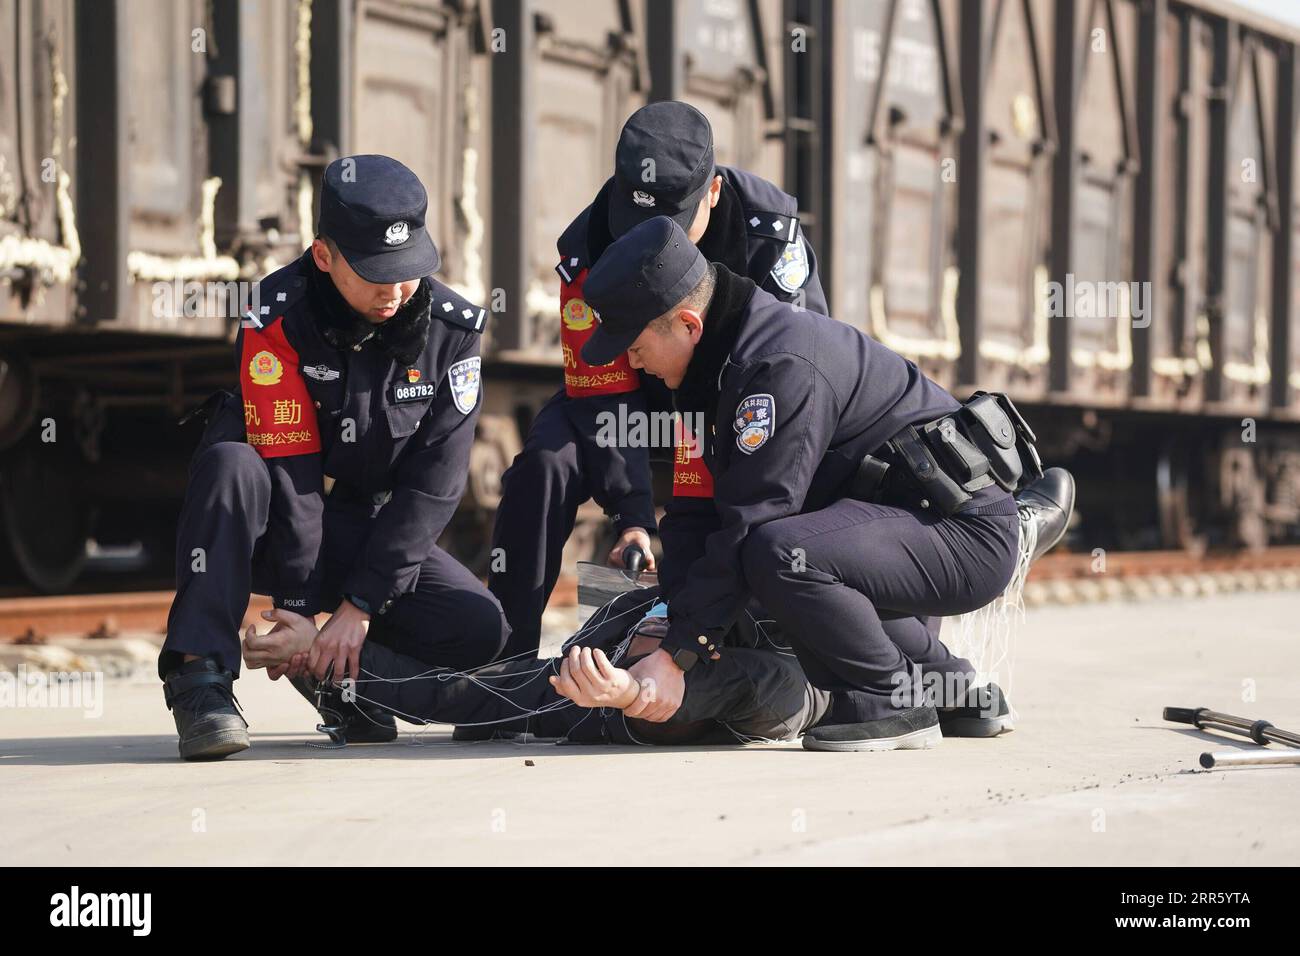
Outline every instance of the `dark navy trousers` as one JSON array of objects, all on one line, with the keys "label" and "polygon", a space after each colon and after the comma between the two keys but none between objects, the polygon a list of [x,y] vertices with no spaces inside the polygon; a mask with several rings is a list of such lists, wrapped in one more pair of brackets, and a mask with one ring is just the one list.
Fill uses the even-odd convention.
[{"label": "dark navy trousers", "polygon": [[494,552],[505,555],[505,570],[490,573],[488,587],[500,603],[512,632],[504,654],[505,658],[530,651],[535,655],[539,647],[542,615],[560,573],[564,547],[575,525],[578,508],[592,496],[584,474],[579,437],[563,408],[563,392],[545,405],[534,419],[523,449],[502,476],[502,494],[494,525],[491,545]]},{"label": "dark navy trousers", "polygon": [[[194,458],[179,523],[176,560],[176,595],[169,614],[166,640],[159,661],[160,677],[180,664],[185,653],[215,658],[221,667],[238,675],[240,668],[240,627],[252,593],[269,593],[275,556],[266,552],[264,538],[270,515],[271,484],[268,470],[254,448],[242,442],[219,441],[201,450]],[[414,590],[397,598],[386,612],[372,614],[367,639],[433,666],[472,667],[496,658],[510,634],[497,600],[469,570],[436,545],[420,567]],[[342,599],[339,589],[362,546],[377,507],[354,500],[344,501],[326,496],[323,520],[321,610],[331,613]],[[203,549],[203,564],[196,571],[194,549]]]},{"label": "dark navy trousers", "polygon": [[840,723],[877,719],[898,711],[900,685],[911,687],[924,675],[972,675],[972,664],[951,654],[938,639],[936,617],[966,613],[988,604],[1004,590],[1014,570],[1018,551],[1018,521],[1013,497],[995,487],[978,492],[970,510],[947,518],[913,508],[843,499],[823,509],[763,524],[747,536],[742,556],[747,583],[792,646],[813,686],[833,693],[827,722]]}]

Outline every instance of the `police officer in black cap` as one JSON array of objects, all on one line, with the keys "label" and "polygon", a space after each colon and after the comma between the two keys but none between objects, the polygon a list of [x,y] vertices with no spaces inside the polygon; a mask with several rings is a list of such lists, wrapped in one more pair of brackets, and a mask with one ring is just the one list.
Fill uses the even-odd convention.
[{"label": "police officer in black cap", "polygon": [[828,311],[812,248],[800,231],[797,200],[762,178],[743,170],[715,164],[712,130],[705,116],[687,103],[668,101],[651,104],[635,112],[624,126],[616,150],[614,174],[560,238],[561,332],[565,387],[538,413],[522,451],[505,475],[492,546],[505,552],[505,570],[491,574],[489,585],[502,602],[513,630],[509,653],[537,651],[541,616],[559,573],[563,547],[574,526],[577,508],[593,497],[612,520],[619,537],[610,554],[610,563],[621,567],[623,550],[637,544],[653,567],[648,534],[656,527],[648,448],[620,447],[598,441],[599,416],[669,411],[668,392],[657,381],[643,377],[620,356],[605,365],[593,365],[583,358],[582,348],[595,325],[583,293],[585,277],[612,241],[639,223],[659,215],[672,218],[710,261],[722,263],[737,274],[747,276],[774,296],[820,314]]},{"label": "police officer in black cap", "polygon": [[[584,359],[597,367],[626,352],[631,367],[663,379],[681,412],[701,415],[706,431],[697,447],[709,496],[674,495],[660,528],[665,554],[660,577],[671,623],[660,649],[631,668],[637,678],[653,682],[656,698],[625,713],[654,721],[668,720],[681,702],[684,672],[727,652],[722,640],[753,595],[789,639],[811,684],[833,694],[828,715],[803,738],[808,749],[867,750],[932,747],[943,733],[989,736],[1009,728],[1010,712],[995,685],[973,687],[973,667],[941,645],[926,619],[978,609],[1003,591],[1017,563],[1019,531],[1014,490],[1038,472],[1031,434],[1002,396],[960,404],[907,360],[855,329],[812,312],[796,317],[788,304],[721,264],[710,264],[676,222],[662,216],[637,225],[607,249],[586,280],[585,295],[601,321],[584,347]],[[1041,541],[1059,539],[1068,511],[1042,510]]]},{"label": "police officer in black cap", "polygon": [[[427,192],[412,170],[386,155],[358,155],[331,162],[322,181],[319,236],[301,258],[260,281],[259,304],[244,317],[236,345],[241,394],[220,393],[208,401],[209,423],[193,460],[178,532],[177,587],[159,667],[185,759],[217,759],[249,747],[247,728],[234,703],[232,685],[240,663],[239,629],[251,592],[271,594],[275,606],[308,616],[331,613],[312,650],[309,666],[315,676],[357,677],[361,643],[375,640],[433,665],[474,666],[493,660],[509,635],[499,604],[474,575],[434,544],[462,497],[480,402],[480,339],[487,313],[433,278],[441,260],[425,224]],[[356,709],[337,733],[352,742],[395,739],[393,718]]]}]

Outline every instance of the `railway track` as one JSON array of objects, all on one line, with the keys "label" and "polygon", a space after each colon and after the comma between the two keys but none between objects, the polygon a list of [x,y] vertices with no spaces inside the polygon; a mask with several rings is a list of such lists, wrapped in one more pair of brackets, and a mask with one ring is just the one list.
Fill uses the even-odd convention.
[{"label": "railway track", "polygon": [[[72,636],[107,639],[126,634],[163,634],[174,591],[142,591],[137,592],[0,599],[0,642],[40,644],[56,637]],[[255,595],[245,616],[245,624],[260,619],[259,613],[271,606],[268,598]]]},{"label": "railway track", "polygon": [[1300,569],[1300,547],[1277,547],[1255,552],[1215,553],[1196,555],[1181,551],[1160,551],[1089,553],[1055,553],[1044,556],[1033,567],[1029,580],[1038,582],[1112,576],[1121,578],[1272,571],[1280,572]]},{"label": "railway track", "polygon": [[[1025,604],[1080,603],[1094,600],[1178,596],[1235,591],[1256,591],[1300,588],[1300,547],[1278,547],[1259,552],[1195,555],[1177,551],[1105,553],[1064,553],[1047,555],[1036,564],[1025,587]],[[0,643],[42,643],[60,637],[110,638],[125,634],[163,634],[173,593],[169,590],[0,599]],[[566,606],[576,603],[576,578],[563,575],[553,595],[553,605]],[[244,622],[260,622],[259,613],[270,606],[269,598],[254,596]]]}]

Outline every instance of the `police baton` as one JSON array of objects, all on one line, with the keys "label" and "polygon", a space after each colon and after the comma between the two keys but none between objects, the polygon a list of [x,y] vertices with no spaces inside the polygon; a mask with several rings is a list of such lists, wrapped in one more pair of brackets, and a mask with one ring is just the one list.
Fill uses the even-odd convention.
[{"label": "police baton", "polygon": [[646,564],[646,554],[640,545],[635,543],[627,546],[620,555],[625,568],[634,574],[638,574]]}]

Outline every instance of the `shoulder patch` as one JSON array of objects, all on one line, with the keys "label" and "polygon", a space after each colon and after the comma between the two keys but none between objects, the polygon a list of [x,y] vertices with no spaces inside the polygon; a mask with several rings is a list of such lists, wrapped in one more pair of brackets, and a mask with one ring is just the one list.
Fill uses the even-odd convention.
[{"label": "shoulder patch", "polygon": [[476,355],[453,364],[448,371],[448,379],[454,404],[463,415],[469,414],[478,402],[481,374],[481,358]]},{"label": "shoulder patch", "polygon": [[737,407],[734,427],[737,434],[737,446],[744,454],[753,454],[771,438],[775,430],[775,402],[772,394],[762,393],[744,397]]},{"label": "shoulder patch", "polygon": [[779,288],[792,295],[805,285],[810,275],[810,271],[806,245],[802,236],[798,236],[795,240],[786,244],[770,273],[773,280]]},{"label": "shoulder patch", "polygon": [[431,284],[431,315],[455,327],[481,334],[484,330],[487,313],[487,309],[472,304],[445,285],[435,280]]}]

